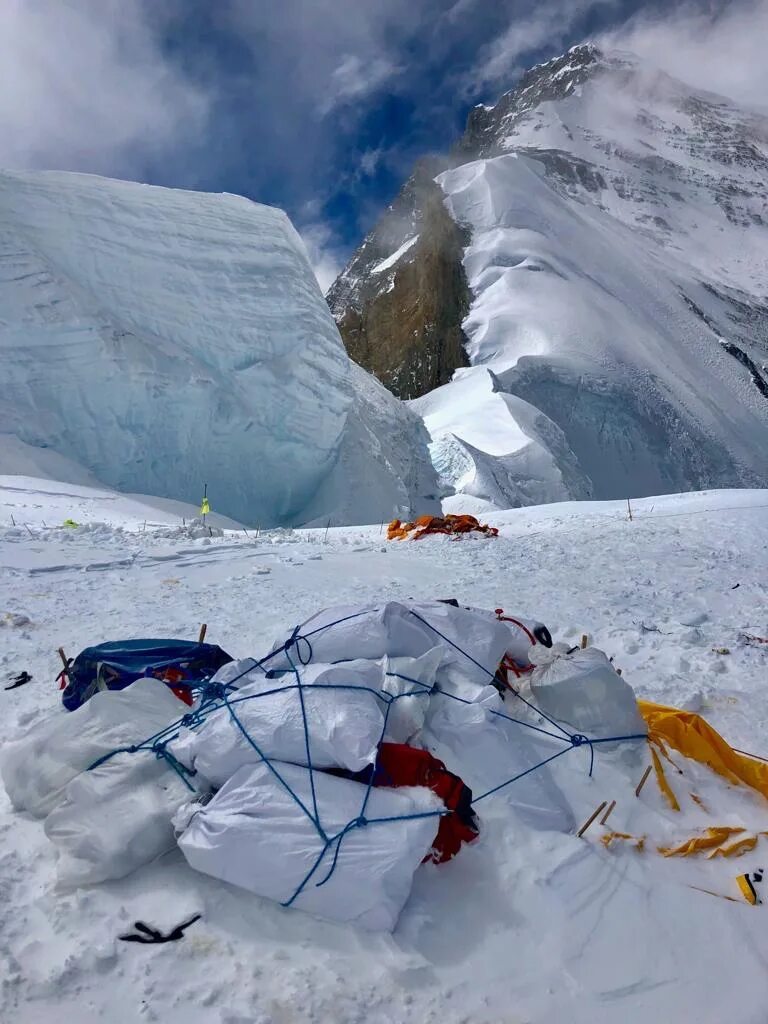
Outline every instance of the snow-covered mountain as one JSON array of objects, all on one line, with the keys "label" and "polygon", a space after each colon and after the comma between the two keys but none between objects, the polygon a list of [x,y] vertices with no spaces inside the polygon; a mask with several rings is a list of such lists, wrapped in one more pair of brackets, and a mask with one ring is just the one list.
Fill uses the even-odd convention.
[{"label": "snow-covered mountain", "polygon": [[[331,289],[329,303],[351,353],[403,397],[412,398],[432,435],[433,462],[463,508],[521,504],[570,497],[618,497],[713,486],[748,486],[768,481],[768,119],[712,94],[700,93],[632,56],[585,45],[528,72],[496,105],[473,110],[464,136],[442,170],[419,168]],[[430,338],[441,315],[447,331],[463,331],[463,352],[437,382],[429,372],[403,372],[414,365],[430,370],[444,350]],[[415,283],[437,296],[424,320],[391,344],[386,328],[413,307]],[[440,248],[427,196],[437,186],[456,233]],[[466,240],[457,258],[456,239],[462,232]]]},{"label": "snow-covered mountain", "polygon": [[100,481],[120,490],[198,502],[205,482],[214,508],[243,522],[274,525],[331,517],[336,523],[375,521],[396,511],[428,510],[436,487],[421,421],[381,385],[351,363],[311,271],[301,240],[283,212],[235,196],[194,193],[58,172],[0,172],[0,472],[50,475],[81,483]]}]

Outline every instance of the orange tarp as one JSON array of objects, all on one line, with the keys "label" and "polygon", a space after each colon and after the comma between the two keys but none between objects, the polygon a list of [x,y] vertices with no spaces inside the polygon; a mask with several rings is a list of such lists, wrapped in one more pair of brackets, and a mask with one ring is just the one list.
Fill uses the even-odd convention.
[{"label": "orange tarp", "polygon": [[431,534],[437,534],[458,535],[473,532],[478,532],[491,536],[498,536],[498,529],[482,524],[472,515],[449,515],[442,516],[421,516],[411,522],[403,523],[397,518],[389,524],[387,536],[388,540],[409,538],[415,540]]}]

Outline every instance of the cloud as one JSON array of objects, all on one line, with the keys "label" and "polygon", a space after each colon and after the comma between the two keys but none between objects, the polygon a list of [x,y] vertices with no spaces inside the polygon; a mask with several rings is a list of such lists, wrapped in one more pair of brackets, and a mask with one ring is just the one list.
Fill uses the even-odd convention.
[{"label": "cloud", "polygon": [[322,222],[307,223],[299,229],[312,269],[324,295],[343,267],[344,260],[335,247],[333,234],[330,228]]},{"label": "cloud", "polygon": [[[200,129],[205,120],[207,101],[203,94],[164,58],[159,42],[157,12],[163,5],[150,8],[149,0],[69,0],[2,0],[0,7],[0,166],[73,169],[125,176],[140,175],[145,162],[171,149],[181,138]],[[163,7],[171,12],[173,1]]]},{"label": "cloud", "polygon": [[618,6],[619,0],[543,0],[523,15],[517,12],[504,31],[483,46],[475,66],[463,76],[460,88],[464,96],[476,95],[479,91],[491,87],[510,88],[512,81],[529,63],[526,57],[546,47],[555,56],[573,42],[572,36],[579,23],[587,14],[601,9],[607,11]]},{"label": "cloud", "polygon": [[724,7],[687,3],[673,7],[660,15],[639,14],[617,29],[602,34],[599,41],[605,46],[630,50],[676,77],[698,88],[723,94],[744,105],[763,108],[768,107],[768,63],[765,50],[768,37],[768,0],[733,0]]},{"label": "cloud", "polygon": [[387,59],[380,57],[364,62],[361,57],[353,54],[346,54],[331,74],[325,97],[319,105],[320,114],[326,115],[338,105],[356,100],[360,100],[379,89],[400,71],[399,67]]},{"label": "cloud", "polygon": [[362,175],[370,177],[375,174],[385,154],[384,146],[366,150],[361,154],[360,161],[360,168]]}]

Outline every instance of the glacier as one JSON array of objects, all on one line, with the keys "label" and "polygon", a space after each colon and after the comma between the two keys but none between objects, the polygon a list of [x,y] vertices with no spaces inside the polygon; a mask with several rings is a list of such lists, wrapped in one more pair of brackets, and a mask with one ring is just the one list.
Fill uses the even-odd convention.
[{"label": "glacier", "polygon": [[[206,483],[213,507],[238,522],[291,526],[320,516],[339,524],[378,520],[394,510],[431,511],[437,486],[426,448],[428,438],[419,418],[351,363],[309,265],[302,242],[285,213],[238,196],[187,192],[69,172],[3,172],[0,182],[0,472],[13,472],[19,461],[55,466],[59,474],[77,472],[123,492],[147,493],[190,502],[199,501]],[[361,468],[368,454],[377,471],[367,476]]]}]

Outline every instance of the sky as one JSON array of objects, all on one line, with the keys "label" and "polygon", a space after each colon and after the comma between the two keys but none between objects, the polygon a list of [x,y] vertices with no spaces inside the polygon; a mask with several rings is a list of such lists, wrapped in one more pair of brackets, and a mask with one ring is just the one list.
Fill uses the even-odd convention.
[{"label": "sky", "polygon": [[377,0],[0,0],[0,167],[78,170],[170,186],[241,194],[285,209],[301,232],[321,287],[327,286],[400,187],[420,154],[446,151],[461,133],[469,109],[479,102],[494,102],[527,68],[587,39],[634,51],[695,86],[723,93],[749,106],[762,106],[768,93],[768,62],[763,54],[768,33],[768,0]]}]

